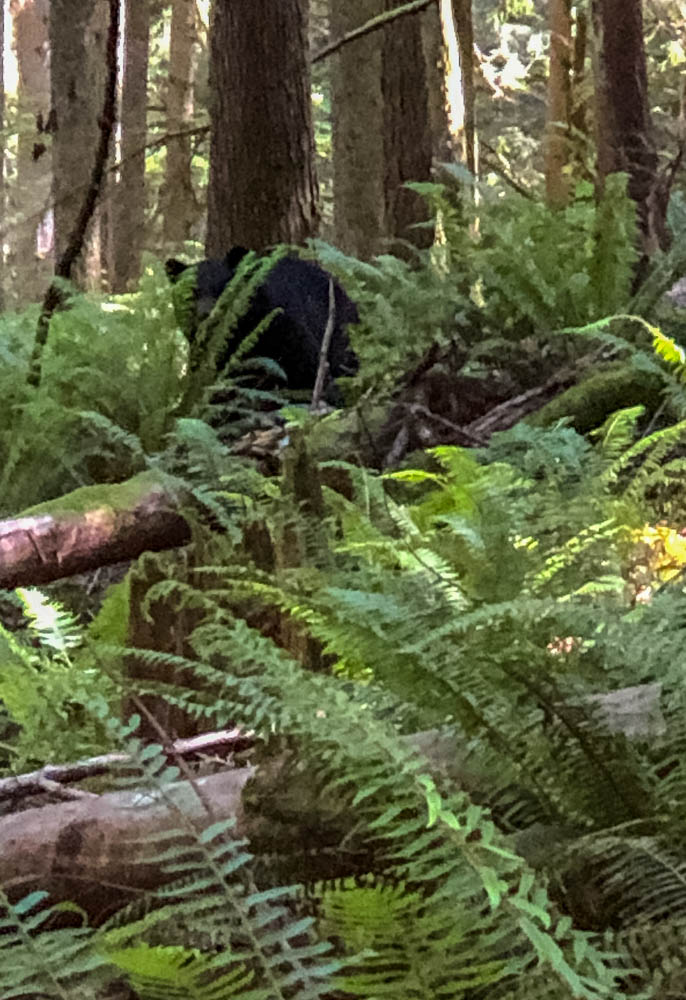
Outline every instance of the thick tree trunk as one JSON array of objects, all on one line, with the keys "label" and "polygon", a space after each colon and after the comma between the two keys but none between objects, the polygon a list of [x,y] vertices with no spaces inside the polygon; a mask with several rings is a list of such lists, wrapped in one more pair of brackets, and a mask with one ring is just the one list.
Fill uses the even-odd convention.
[{"label": "thick tree trunk", "polygon": [[[53,190],[55,233],[55,251],[57,260],[63,255],[75,226],[89,183],[99,136],[99,121],[103,100],[103,69],[105,62],[105,33],[103,29],[108,19],[107,0],[50,0],[51,85],[54,124],[53,147]],[[76,282],[85,283],[89,260],[95,260],[90,250],[80,258],[73,276]],[[90,228],[89,246],[98,243],[95,219]],[[98,251],[96,266],[99,273],[100,259]]]},{"label": "thick tree trunk", "polygon": [[[403,186],[408,181],[428,181],[431,176],[432,152],[425,64],[421,36],[421,15],[417,13],[397,19],[383,29],[382,62],[382,84],[384,119],[385,193],[385,224],[388,237],[412,241],[416,246],[427,247],[432,243],[433,234],[430,228],[413,228],[417,223],[426,222],[428,211],[423,199]],[[385,0],[385,10],[392,10],[401,5],[399,0]]]},{"label": "thick tree trunk", "polygon": [[[370,259],[380,248],[380,241],[383,234],[383,188],[384,168],[382,136],[381,53],[381,33],[375,32],[342,47],[332,58],[331,70],[332,104],[332,138],[334,185],[334,218],[335,242],[343,251],[363,259]],[[383,11],[383,0],[331,0],[331,37],[339,38]]]},{"label": "thick tree trunk", "polygon": [[169,72],[166,101],[168,139],[167,143],[165,177],[163,198],[164,242],[171,248],[181,249],[184,242],[190,238],[196,210],[191,171],[191,140],[189,135],[180,134],[189,128],[193,112],[194,55],[196,36],[196,9],[195,0],[173,0],[170,37]]},{"label": "thick tree trunk", "polygon": [[667,248],[669,241],[666,225],[666,194],[662,191],[658,171],[658,159],[648,100],[646,59],[641,0],[592,0],[592,13],[594,40],[595,108],[598,161],[598,170],[601,180],[612,172],[625,171],[629,177],[629,194],[636,203],[644,256],[648,258],[657,248]]},{"label": "thick tree trunk", "polygon": [[140,273],[140,260],[144,242],[145,218],[145,146],[147,135],[147,85],[150,31],[150,0],[126,0],[125,13],[125,39],[121,112],[121,165],[118,184],[109,186],[114,206],[114,226],[111,235],[113,262],[112,286],[115,292],[123,292],[136,281]]},{"label": "thick tree trunk", "polygon": [[51,273],[51,260],[39,258],[37,251],[37,234],[44,215],[48,210],[51,187],[51,145],[49,137],[39,131],[37,124],[48,125],[51,104],[50,83],[50,64],[48,38],[49,0],[11,0],[10,9],[13,20],[13,40],[17,59],[19,127],[16,167],[16,182],[13,186],[12,209],[19,221],[10,233],[9,262],[14,273],[15,305],[21,305],[38,299],[43,295]]},{"label": "thick tree trunk", "polygon": [[307,37],[307,0],[252,0],[248,3],[236,3],[232,0],[215,0],[210,35],[211,145],[206,249],[209,256],[219,256],[235,243],[257,251],[277,242],[301,243],[317,231],[318,215]]},{"label": "thick tree trunk", "polygon": [[564,207],[569,199],[570,181],[564,171],[570,155],[569,124],[571,108],[571,81],[570,74],[572,59],[571,0],[550,0],[548,7],[550,38],[550,49],[545,147],[545,178],[547,203],[552,207]]}]

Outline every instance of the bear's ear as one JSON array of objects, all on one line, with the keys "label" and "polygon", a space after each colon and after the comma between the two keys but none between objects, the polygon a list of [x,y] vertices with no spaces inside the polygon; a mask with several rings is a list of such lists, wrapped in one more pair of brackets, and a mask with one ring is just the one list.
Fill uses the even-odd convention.
[{"label": "bear's ear", "polygon": [[170,258],[165,263],[165,270],[168,277],[172,283],[175,283],[183,272],[187,270],[190,265],[185,264],[178,259]]},{"label": "bear's ear", "polygon": [[247,254],[248,250],[241,246],[235,246],[225,255],[225,263],[229,270],[235,270],[243,259]]}]

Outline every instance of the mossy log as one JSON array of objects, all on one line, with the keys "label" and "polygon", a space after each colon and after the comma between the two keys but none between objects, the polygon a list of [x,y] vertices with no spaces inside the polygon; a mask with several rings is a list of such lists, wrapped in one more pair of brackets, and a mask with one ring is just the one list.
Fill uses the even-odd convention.
[{"label": "mossy log", "polygon": [[562,392],[525,420],[535,426],[548,426],[563,418],[568,418],[572,427],[582,434],[601,426],[612,413],[625,408],[643,405],[650,412],[654,412],[660,404],[665,383],[659,373],[642,370],[627,364],[610,365],[590,375],[581,382]]}]

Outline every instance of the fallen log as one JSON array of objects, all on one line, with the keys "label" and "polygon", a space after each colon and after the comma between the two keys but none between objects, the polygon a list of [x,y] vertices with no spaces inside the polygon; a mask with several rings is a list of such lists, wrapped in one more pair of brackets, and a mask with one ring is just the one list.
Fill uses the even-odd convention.
[{"label": "fallen log", "polygon": [[205,827],[216,821],[235,818],[237,837],[243,833],[241,799],[243,788],[254,773],[254,768],[246,767],[167,786],[163,796],[153,789],[110,793],[26,810],[0,819],[0,887],[12,901],[16,901],[32,890],[40,889],[49,893],[51,900],[76,900],[90,916],[100,920],[144,891],[157,888],[170,878],[159,862],[152,861],[144,841],[160,841],[164,833],[182,826],[181,812],[185,823]]},{"label": "fallen log", "polygon": [[[287,753],[254,766],[230,769],[166,786],[163,795],[154,788],[97,795],[86,792],[70,800],[28,809],[0,817],[0,889],[14,901],[34,890],[48,891],[51,901],[74,900],[97,922],[145,891],[157,889],[171,878],[162,864],[150,860],[149,842],[163,843],[164,833],[193,825],[200,829],[220,820],[234,818],[236,836],[247,838],[256,856],[293,852],[286,874],[293,882],[352,874],[344,865],[351,863],[355,850],[363,850],[363,831],[353,832],[356,816],[338,790],[325,790],[309,771],[292,766],[296,760]],[[478,757],[474,757],[455,731],[428,730],[401,738],[424,759],[430,772],[484,802],[498,781]],[[590,696],[566,707],[580,711],[584,703],[594,711],[598,723],[612,732],[643,741],[665,732],[665,721],[660,710],[661,684],[650,684]],[[69,781],[104,772],[126,761],[125,755],[114,754],[71,765],[53,765],[42,773],[48,781]],[[250,743],[254,734],[231,730],[175,742],[171,747],[182,754],[200,752],[224,744],[236,748],[236,740]],[[7,797],[34,782],[33,791],[52,792],[46,785],[35,787],[36,773],[5,780]],[[331,850],[322,863],[333,867],[315,870],[314,847]],[[347,836],[347,849],[340,870],[334,849]],[[530,851],[524,838],[518,848],[526,858]]]},{"label": "fallen log", "polygon": [[190,541],[190,528],[180,512],[183,497],[176,481],[159,473],[145,472],[121,484],[83,487],[71,493],[23,512],[20,516],[0,522],[0,588],[9,589],[26,585],[45,584],[70,575],[137,558],[145,551],[159,551],[184,545]]}]

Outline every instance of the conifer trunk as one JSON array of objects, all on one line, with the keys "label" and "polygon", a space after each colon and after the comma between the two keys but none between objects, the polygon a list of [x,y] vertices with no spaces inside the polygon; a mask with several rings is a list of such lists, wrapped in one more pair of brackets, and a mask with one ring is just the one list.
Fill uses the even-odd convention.
[{"label": "conifer trunk", "polygon": [[628,190],[637,207],[643,254],[646,258],[658,248],[666,248],[669,242],[666,224],[666,197],[661,189],[658,173],[658,159],[648,100],[646,59],[641,0],[592,0],[592,13],[594,44],[595,109],[598,169],[601,180],[612,172],[625,171],[629,177]]},{"label": "conifer trunk", "polygon": [[238,3],[233,0],[215,0],[210,33],[210,118],[211,130],[207,241],[207,256],[219,256],[235,243],[251,249],[261,249],[278,242],[301,243],[316,233],[319,219],[308,56],[306,0],[254,0]]},{"label": "conifer trunk", "polygon": [[[99,119],[102,109],[102,80],[105,57],[105,35],[102,29],[107,20],[107,4],[100,0],[50,0],[51,88],[54,123],[53,146],[53,184],[55,255],[58,260],[62,257],[75,227],[89,185],[93,161],[99,138]],[[72,277],[83,285],[86,277],[87,260],[92,258],[90,251],[79,258]],[[93,224],[91,225],[88,243],[92,245]]]},{"label": "conifer trunk", "polygon": [[195,0],[173,0],[170,34],[169,75],[166,94],[168,139],[166,147],[166,161],[163,200],[164,240],[167,247],[180,249],[184,241],[190,239],[196,212],[196,203],[192,185],[191,162],[191,136],[184,133],[189,129],[193,113],[194,54],[196,39],[196,9]]},{"label": "conifer trunk", "polygon": [[144,246],[146,197],[145,178],[145,147],[147,135],[147,87],[150,29],[150,0],[126,0],[125,13],[125,41],[121,111],[121,165],[118,182],[113,193],[114,206],[114,230],[112,234],[113,260],[113,291],[124,292],[139,277],[141,252]]},{"label": "conifer trunk", "polygon": [[571,15],[571,0],[549,0],[548,12],[550,35],[550,47],[547,114],[545,145],[545,178],[547,203],[552,207],[563,207],[569,199],[569,178],[565,171],[569,158],[570,150],[568,128],[571,106],[571,84],[570,73],[572,58]]},{"label": "conifer trunk", "polygon": [[[426,221],[429,211],[420,196],[404,188],[405,182],[431,180],[432,148],[429,118],[426,68],[422,46],[420,13],[414,13],[394,20],[383,29],[382,56],[382,82],[384,129],[385,186],[385,223],[388,237],[411,241],[419,247],[428,247],[434,238],[431,229],[413,227],[418,223]],[[392,10],[401,5],[399,0],[385,0],[385,10]]]},{"label": "conifer trunk", "polygon": [[49,0],[11,0],[13,39],[17,62],[19,127],[16,160],[16,179],[12,191],[13,211],[19,221],[9,232],[9,269],[13,273],[14,305],[22,305],[41,298],[51,274],[51,260],[39,258],[37,242],[39,227],[50,203],[52,157],[50,136],[38,130],[48,125],[51,105],[49,44],[48,40]]},{"label": "conifer trunk", "polygon": [[[382,133],[381,58],[381,37],[379,32],[374,32],[342,47],[332,58],[331,73],[332,97],[332,153],[333,157],[335,242],[345,252],[363,259],[369,259],[379,250],[383,229],[383,181],[384,173]],[[333,38],[339,38],[383,11],[383,0],[331,0],[331,33]]]}]

